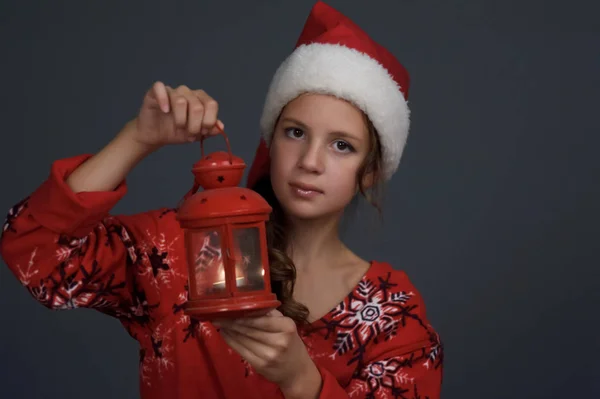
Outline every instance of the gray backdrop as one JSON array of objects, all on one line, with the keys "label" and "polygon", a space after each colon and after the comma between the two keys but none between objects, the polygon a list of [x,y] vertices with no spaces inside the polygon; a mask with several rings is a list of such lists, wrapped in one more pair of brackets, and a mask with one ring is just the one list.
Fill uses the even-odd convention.
[{"label": "gray backdrop", "polygon": [[[426,299],[429,317],[444,339],[446,350],[444,398],[600,398],[598,257],[599,145],[600,34],[597,2],[460,0],[448,1],[402,0],[333,0],[329,3],[346,13],[398,56],[411,73],[412,131],[400,169],[387,190],[384,223],[372,234],[364,234],[365,225],[371,227],[370,212],[349,226],[348,241],[362,256],[388,261],[407,271]],[[145,90],[156,80],[205,89],[217,98],[235,153],[250,162],[258,137],[258,120],[267,86],[276,67],[292,49],[313,0],[269,1],[119,2],[59,2],[11,0],[0,4],[1,76],[1,208],[6,210],[44,180],[54,159],[99,150],[137,110]],[[0,398],[138,398],[137,345],[115,320],[91,311],[51,312],[35,302],[2,264],[0,296],[4,311],[0,323]],[[190,168],[200,155],[198,145],[166,148],[148,158],[129,176],[130,193],[113,211],[129,213],[176,203],[192,184]],[[213,140],[214,149],[225,148],[221,140]]]}]

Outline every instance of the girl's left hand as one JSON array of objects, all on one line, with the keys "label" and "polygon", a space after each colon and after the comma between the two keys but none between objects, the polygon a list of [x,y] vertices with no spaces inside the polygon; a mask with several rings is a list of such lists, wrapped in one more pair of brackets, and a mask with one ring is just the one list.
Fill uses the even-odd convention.
[{"label": "girl's left hand", "polygon": [[274,310],[265,316],[245,318],[236,320],[222,320],[214,322],[216,326],[221,328],[221,334],[230,347],[239,353],[257,372],[278,385],[286,398],[317,398],[321,388],[321,376],[316,366],[310,357],[302,340],[298,334],[295,322],[290,318],[284,316],[278,310]]}]

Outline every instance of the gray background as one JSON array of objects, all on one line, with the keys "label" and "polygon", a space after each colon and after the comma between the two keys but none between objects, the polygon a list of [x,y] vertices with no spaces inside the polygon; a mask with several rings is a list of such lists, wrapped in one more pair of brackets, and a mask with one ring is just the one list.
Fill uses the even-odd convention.
[{"label": "gray background", "polygon": [[[400,169],[387,190],[384,224],[368,235],[363,228],[373,226],[369,210],[349,226],[348,241],[362,256],[388,261],[407,271],[425,298],[430,318],[446,344],[444,398],[600,398],[598,257],[599,151],[600,34],[597,2],[458,0],[333,1],[329,3],[348,15],[399,57],[411,73],[412,131]],[[0,7],[1,72],[1,209],[7,209],[43,182],[54,159],[100,150],[138,109],[144,92],[156,80],[204,89],[217,98],[235,153],[250,162],[258,139],[258,121],[266,88],[275,69],[292,48],[313,0],[273,1],[113,2],[60,2],[3,0]],[[1,398],[138,398],[137,347],[117,321],[91,311],[51,312],[36,303],[4,266],[0,269],[0,298],[4,311],[0,323]],[[129,177],[130,192],[113,212],[135,212],[176,203],[192,184],[190,168],[199,156],[198,145],[165,148],[144,161]],[[209,145],[224,149],[220,139]]]}]

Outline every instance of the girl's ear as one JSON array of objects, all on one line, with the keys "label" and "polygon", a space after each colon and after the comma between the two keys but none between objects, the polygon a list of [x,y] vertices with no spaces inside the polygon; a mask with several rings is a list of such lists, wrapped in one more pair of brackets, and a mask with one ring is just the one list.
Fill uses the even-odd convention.
[{"label": "girl's ear", "polygon": [[362,181],[363,186],[365,189],[369,189],[374,185],[375,181],[375,174],[372,172],[368,172],[363,176]]},{"label": "girl's ear", "polygon": [[[362,185],[364,190],[368,190],[374,185],[375,181],[375,175],[373,172],[369,172],[362,177]],[[360,192],[360,184],[357,182],[355,190],[355,194],[359,194]]]}]

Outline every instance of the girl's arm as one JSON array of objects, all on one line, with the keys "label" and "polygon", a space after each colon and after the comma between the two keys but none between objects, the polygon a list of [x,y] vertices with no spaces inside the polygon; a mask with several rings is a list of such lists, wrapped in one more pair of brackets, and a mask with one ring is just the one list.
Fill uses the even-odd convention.
[{"label": "girl's arm", "polygon": [[178,234],[175,220],[162,210],[121,217],[110,216],[109,211],[126,193],[125,182],[118,183],[114,190],[74,192],[67,183],[68,177],[94,157],[84,155],[53,162],[49,178],[28,197],[13,207],[8,214],[0,242],[0,254],[9,268],[36,300],[50,309],[93,308],[117,317],[130,317],[137,305],[144,302],[145,289],[152,286],[152,273],[142,273],[149,267],[147,258],[140,250],[154,235],[163,234],[170,239]]},{"label": "girl's arm", "polygon": [[[67,309],[79,307],[96,308],[105,313],[130,320],[152,308],[151,297],[158,297],[156,280],[162,271],[169,268],[168,256],[171,251],[183,253],[179,227],[171,210],[163,209],[127,216],[112,216],[108,213],[126,193],[125,177],[140,160],[163,145],[197,140],[202,134],[210,134],[217,124],[215,102],[203,92],[190,90],[184,87],[173,90],[158,82],[147,93],[139,116],[127,125],[107,146],[94,156],[84,155],[53,162],[49,177],[29,196],[17,204],[9,211],[0,240],[0,254],[12,272],[39,302],[51,309]],[[185,283],[185,272],[172,271],[181,277],[181,288]],[[160,265],[152,255],[153,251],[159,253]]]},{"label": "girl's arm", "polygon": [[134,139],[137,120],[133,120],[126,124],[122,131],[98,153],[88,159],[74,170],[66,179],[66,183],[74,193],[87,192],[106,192],[115,190],[125,179],[126,177],[139,162],[153,151],[153,148],[142,144]]}]

